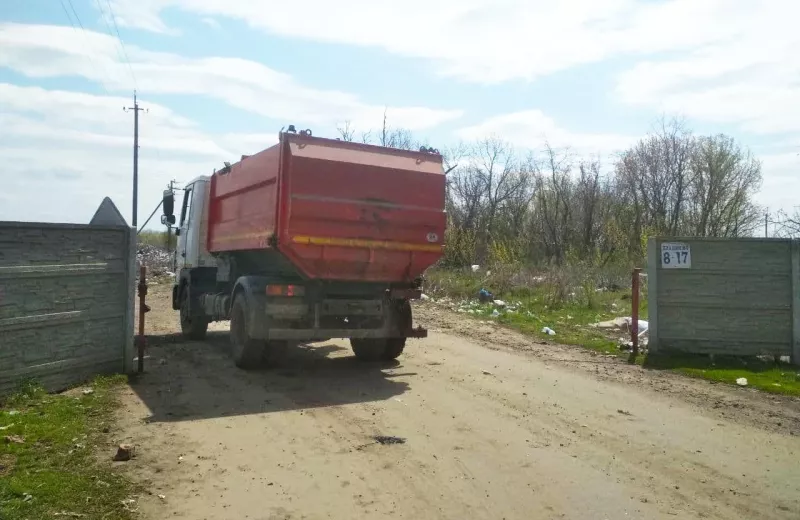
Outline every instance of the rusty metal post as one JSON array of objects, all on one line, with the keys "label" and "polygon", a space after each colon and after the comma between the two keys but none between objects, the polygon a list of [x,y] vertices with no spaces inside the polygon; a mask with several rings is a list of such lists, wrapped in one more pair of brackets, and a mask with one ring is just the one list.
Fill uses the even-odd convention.
[{"label": "rusty metal post", "polygon": [[145,331],[145,314],[150,310],[145,301],[148,289],[146,279],[146,266],[142,265],[140,268],[138,288],[139,302],[139,321],[138,334],[136,341],[138,352],[138,372],[143,374],[144,368],[144,353],[146,344]]},{"label": "rusty metal post", "polygon": [[632,356],[634,361],[639,352],[639,336],[638,332],[640,291],[640,277],[642,270],[641,268],[634,268],[632,275],[631,318],[631,326]]}]

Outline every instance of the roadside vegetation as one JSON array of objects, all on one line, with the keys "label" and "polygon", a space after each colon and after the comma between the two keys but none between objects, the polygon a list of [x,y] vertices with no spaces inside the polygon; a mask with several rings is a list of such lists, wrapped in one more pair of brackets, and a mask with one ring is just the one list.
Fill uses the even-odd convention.
[{"label": "roadside vegetation", "polygon": [[[744,146],[725,134],[695,135],[682,120],[666,118],[656,122],[649,133],[606,161],[543,141],[518,148],[497,135],[441,150],[447,174],[447,200],[448,226],[444,259],[426,274],[425,293],[454,310],[481,319],[492,319],[542,339],[585,347],[599,352],[627,356],[618,346],[627,332],[596,328],[593,324],[631,315],[631,272],[634,267],[646,268],[646,242],[648,236],[745,237],[761,233],[764,211],[754,202],[762,181],[761,162]],[[746,377],[749,386],[776,393],[800,395],[799,368],[759,358],[710,359],[706,356],[675,356],[635,360],[652,369],[667,369],[715,381],[736,384],[737,378]],[[385,121],[381,130],[358,134],[348,123],[339,129],[341,138],[410,149],[423,145],[408,130],[390,128]],[[800,233],[800,215],[772,221],[772,235],[791,236]],[[490,292],[506,306],[476,301],[481,288]],[[639,319],[647,320],[646,278],[644,277]]]},{"label": "roadside vegetation", "polygon": [[116,399],[116,389],[125,379],[118,377],[96,379],[91,386],[58,395],[49,394],[33,384],[26,385],[15,394],[4,400],[0,409],[0,518],[11,520],[37,520],[49,518],[75,518],[125,520],[133,518],[131,495],[133,489],[132,484],[112,468],[110,463],[98,460],[95,448],[106,443]]},{"label": "roadside vegetation", "polygon": [[[146,230],[141,230],[138,235],[138,244],[143,245],[167,249],[167,235],[166,231]],[[173,251],[175,250],[177,243],[177,238],[174,233],[170,233],[169,242],[169,249]]]},{"label": "roadside vegetation", "polygon": [[[472,269],[434,268],[426,274],[425,293],[433,303],[475,319],[494,321],[542,340],[586,348],[601,354],[618,356],[630,360],[630,351],[619,348],[631,339],[628,328],[601,328],[596,324],[632,316],[630,271],[608,267],[598,270],[577,267],[567,268],[531,269],[518,266],[497,266],[488,269],[481,268],[475,273]],[[729,357],[682,354],[656,355],[647,353],[646,343],[641,355],[634,361],[648,369],[676,371],[685,375],[735,385],[738,378],[746,378],[750,387],[776,394],[800,396],[800,368],[765,357]],[[646,321],[648,315],[646,278],[642,278],[639,319]],[[480,302],[478,296],[481,289],[491,290],[494,301]]]}]

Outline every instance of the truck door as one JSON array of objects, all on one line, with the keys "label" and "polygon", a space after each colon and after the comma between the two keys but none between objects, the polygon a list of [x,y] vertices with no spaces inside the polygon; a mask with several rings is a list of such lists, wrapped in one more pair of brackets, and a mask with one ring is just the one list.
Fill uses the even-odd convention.
[{"label": "truck door", "polygon": [[192,267],[192,260],[189,254],[189,239],[193,231],[190,225],[192,219],[190,218],[192,207],[193,189],[194,185],[191,184],[185,188],[179,223],[178,227],[180,231],[178,236],[178,240],[176,252],[176,262],[178,271],[185,268]]}]

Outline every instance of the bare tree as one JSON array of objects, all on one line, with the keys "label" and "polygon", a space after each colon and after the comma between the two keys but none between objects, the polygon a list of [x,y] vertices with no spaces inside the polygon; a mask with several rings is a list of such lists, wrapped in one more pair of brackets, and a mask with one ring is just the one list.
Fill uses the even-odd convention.
[{"label": "bare tree", "polygon": [[354,141],[355,135],[355,131],[352,126],[351,121],[347,120],[343,124],[337,127],[336,129],[340,136],[341,140],[345,141],[350,142]]},{"label": "bare tree", "polygon": [[568,246],[572,240],[573,222],[573,205],[572,200],[574,188],[571,176],[573,164],[569,150],[555,150],[549,143],[545,143],[543,158],[540,162],[537,180],[537,191],[536,198],[537,212],[535,218],[540,236],[545,249],[546,258],[554,260],[559,266],[565,262]]},{"label": "bare tree", "polygon": [[692,175],[691,190],[691,209],[688,226],[692,235],[701,236],[730,237],[740,236],[751,232],[760,218],[760,211],[752,202],[751,195],[759,189],[761,184],[761,164],[735,142],[733,138],[723,135],[698,138],[691,162]]}]

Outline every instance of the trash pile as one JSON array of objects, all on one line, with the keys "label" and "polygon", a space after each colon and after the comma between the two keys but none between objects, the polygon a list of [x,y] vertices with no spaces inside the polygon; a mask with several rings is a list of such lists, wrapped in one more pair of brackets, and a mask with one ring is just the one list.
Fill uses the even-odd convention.
[{"label": "trash pile", "polygon": [[[432,303],[446,307],[451,310],[459,313],[463,313],[494,318],[499,318],[502,316],[512,315],[523,312],[522,306],[522,302],[508,302],[494,298],[493,294],[485,289],[481,289],[477,294],[475,300],[464,300],[456,301],[446,297],[435,299],[423,294],[421,299],[426,302]],[[532,316],[532,312],[526,311],[528,316]]]},{"label": "trash pile", "polygon": [[[611,331],[614,330],[627,333],[627,337],[619,337],[619,349],[625,351],[632,350],[633,344],[630,338],[630,333],[632,322],[632,317],[619,317],[613,320],[593,324],[592,327]],[[638,320],[638,334],[640,347],[646,347],[648,343],[648,339],[647,335],[649,328],[649,323],[644,320]]]},{"label": "trash pile", "polygon": [[148,277],[153,276],[174,276],[173,267],[173,255],[166,251],[166,249],[147,244],[139,244],[137,250],[137,261],[138,265],[145,265],[147,268]]}]

